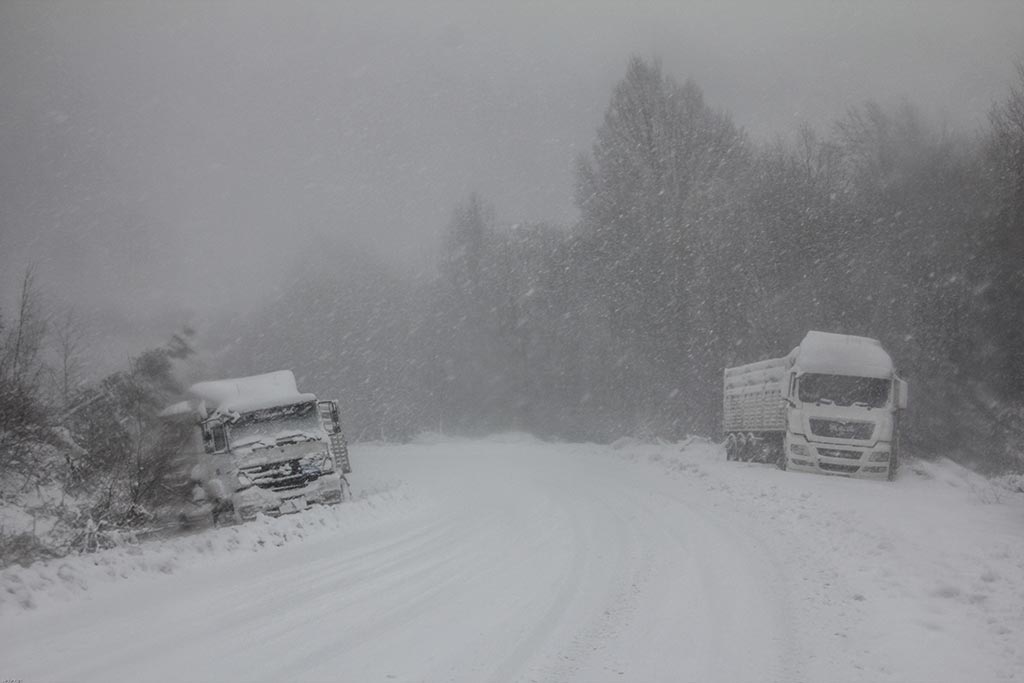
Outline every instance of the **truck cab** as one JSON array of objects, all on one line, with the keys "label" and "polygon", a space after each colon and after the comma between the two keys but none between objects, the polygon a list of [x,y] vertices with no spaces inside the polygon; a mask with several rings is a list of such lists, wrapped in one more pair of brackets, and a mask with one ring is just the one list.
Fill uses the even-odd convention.
[{"label": "truck cab", "polygon": [[312,394],[298,392],[293,375],[289,370],[262,375],[194,384],[188,391],[190,398],[183,403],[196,418],[197,446],[191,476],[196,485],[196,499],[199,504],[209,506],[215,518],[228,514],[238,521],[250,520],[260,513],[275,515],[302,510],[311,503],[334,504],[341,502],[351,468],[336,401],[320,401]]},{"label": "truck cab", "polygon": [[783,391],[787,407],[784,447],[778,462],[783,469],[788,469],[877,478],[894,478],[899,463],[898,440],[900,411],[907,406],[908,384],[896,375],[892,360],[876,339],[811,331],[787,357],[788,365]]}]

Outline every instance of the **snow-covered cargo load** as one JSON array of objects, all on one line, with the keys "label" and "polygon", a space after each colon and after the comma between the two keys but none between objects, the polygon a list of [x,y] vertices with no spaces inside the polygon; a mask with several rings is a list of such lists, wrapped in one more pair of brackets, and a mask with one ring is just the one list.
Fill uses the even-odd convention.
[{"label": "snow-covered cargo load", "polygon": [[318,400],[314,394],[299,392],[293,372],[286,370],[252,376],[201,382],[188,387],[186,399],[167,408],[163,413],[167,419],[188,420],[195,422],[193,449],[196,462],[191,476],[196,484],[195,508],[185,517],[231,515],[238,521],[250,520],[261,512],[274,515],[301,510],[311,503],[335,504],[341,502],[351,467],[336,400]]},{"label": "snow-covered cargo load", "polygon": [[907,402],[907,383],[897,376],[892,360],[877,340],[855,336],[809,331],[799,346],[785,356],[725,369],[723,375],[723,431],[728,459],[774,461],[782,468],[842,475],[893,479],[898,467],[899,414]]}]

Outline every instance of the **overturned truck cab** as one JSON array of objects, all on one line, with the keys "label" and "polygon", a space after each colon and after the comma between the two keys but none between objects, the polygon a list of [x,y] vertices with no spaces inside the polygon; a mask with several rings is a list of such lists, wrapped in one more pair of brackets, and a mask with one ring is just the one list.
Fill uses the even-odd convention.
[{"label": "overturned truck cab", "polygon": [[302,510],[310,504],[336,504],[342,501],[351,468],[345,438],[341,429],[337,401],[319,400],[312,393],[299,393],[292,371],[280,371],[254,376],[196,383],[187,390],[188,398],[164,411],[166,418],[192,420],[195,425],[193,447],[195,464],[190,475],[195,484],[195,509],[211,513],[216,520],[227,515],[239,522],[253,519],[260,513],[276,515]]}]

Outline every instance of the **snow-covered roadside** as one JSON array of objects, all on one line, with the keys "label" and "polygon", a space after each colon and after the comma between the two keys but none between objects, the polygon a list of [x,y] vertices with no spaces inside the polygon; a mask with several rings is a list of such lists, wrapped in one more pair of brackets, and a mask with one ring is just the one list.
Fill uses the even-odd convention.
[{"label": "snow-covered roadside", "polygon": [[428,500],[414,498],[398,473],[371,468],[371,472],[352,477],[351,499],[338,506],[312,506],[301,514],[274,518],[261,515],[252,523],[215,528],[137,543],[130,543],[93,553],[35,562],[30,567],[10,566],[0,571],[0,616],[40,607],[59,607],[60,603],[109,590],[118,590],[117,583],[153,580],[158,576],[186,571],[191,567],[239,556],[268,552],[292,542],[364,529],[421,513]]},{"label": "snow-covered roadside", "polygon": [[727,462],[721,447],[698,440],[682,448],[623,441],[614,445],[621,458],[656,467],[694,494],[712,493],[713,509],[757,533],[787,568],[789,588],[797,615],[797,632],[789,636],[804,647],[808,680],[880,680],[983,681],[1024,679],[1024,495],[999,482],[990,481],[949,461],[909,463],[893,483],[781,472],[769,465]]},{"label": "snow-covered roadside", "polygon": [[612,446],[543,443],[519,434],[480,440],[423,439],[412,445],[363,444],[354,448],[353,500],[340,506],[51,562],[0,573],[0,655],[27,677],[58,680],[107,680],[130,673],[138,679],[171,680],[172,666],[188,662],[193,676],[213,680],[321,680],[343,669],[351,680],[520,680],[999,681],[1024,677],[1024,500],[948,462],[914,464],[893,484],[781,472],[770,466],[725,461],[721,447],[695,440],[685,445],[649,445],[623,439]]},{"label": "snow-covered roadside", "polygon": [[[379,514],[353,515],[350,523],[291,537],[281,545],[224,552],[220,544],[206,557],[187,547],[188,562],[179,562],[170,574],[143,571],[119,581],[98,581],[71,595],[44,588],[37,607],[0,615],[0,658],[13,676],[27,680],[285,680],[617,681],[626,680],[759,681],[802,680],[791,648],[779,645],[789,611],[781,594],[755,570],[764,557],[741,530],[723,527],[692,504],[650,491],[668,484],[657,470],[624,462],[605,447],[542,443],[521,435],[483,440],[353,448],[354,468],[363,480],[402,481],[400,499],[381,502]],[[144,546],[146,561],[160,558],[160,545]],[[733,642],[745,642],[743,658],[734,657]],[[341,517],[356,509],[346,504],[337,508]],[[317,514],[311,510],[282,522]]]}]

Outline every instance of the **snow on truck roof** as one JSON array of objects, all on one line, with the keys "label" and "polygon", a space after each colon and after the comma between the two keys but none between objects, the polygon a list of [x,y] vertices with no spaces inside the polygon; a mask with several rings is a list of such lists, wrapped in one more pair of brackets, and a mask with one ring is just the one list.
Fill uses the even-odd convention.
[{"label": "snow on truck roof", "polygon": [[887,378],[893,375],[894,367],[891,359],[878,340],[863,337],[814,331],[809,331],[799,346],[792,351],[789,357],[795,360],[801,372]]},{"label": "snow on truck roof", "polygon": [[277,406],[288,405],[316,400],[315,394],[299,393],[293,373],[289,370],[284,370],[252,376],[201,382],[193,385],[186,391],[192,399],[203,404],[205,409],[211,413],[239,413]]}]

